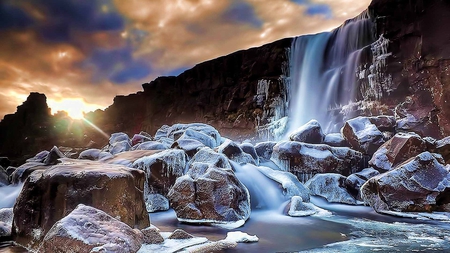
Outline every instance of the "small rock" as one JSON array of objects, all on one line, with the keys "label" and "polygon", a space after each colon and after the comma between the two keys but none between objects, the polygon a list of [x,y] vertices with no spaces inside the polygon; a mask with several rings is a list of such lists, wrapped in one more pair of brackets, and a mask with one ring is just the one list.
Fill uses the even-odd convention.
[{"label": "small rock", "polygon": [[170,239],[189,239],[194,238],[194,236],[181,229],[177,229],[167,238]]},{"label": "small rock", "polygon": [[143,243],[146,244],[159,244],[164,242],[164,239],[159,232],[159,229],[153,226],[152,226],[141,230],[141,231],[143,235]]}]

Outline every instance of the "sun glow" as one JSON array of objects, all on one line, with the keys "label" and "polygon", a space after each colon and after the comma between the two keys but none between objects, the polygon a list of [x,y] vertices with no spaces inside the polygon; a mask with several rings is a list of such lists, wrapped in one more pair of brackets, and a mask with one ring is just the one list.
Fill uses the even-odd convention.
[{"label": "sun glow", "polygon": [[83,119],[84,117],[84,113],[91,111],[93,111],[97,109],[102,108],[102,106],[94,104],[90,104],[85,102],[84,99],[78,98],[65,98],[67,99],[56,100],[50,99],[48,100],[48,104],[51,109],[53,114],[59,111],[63,111],[67,112],[69,116],[73,119]]}]

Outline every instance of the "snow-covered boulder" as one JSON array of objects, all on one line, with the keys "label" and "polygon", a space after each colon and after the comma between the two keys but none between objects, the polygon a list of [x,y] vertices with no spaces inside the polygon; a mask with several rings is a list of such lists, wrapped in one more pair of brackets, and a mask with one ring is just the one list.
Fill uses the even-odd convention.
[{"label": "snow-covered boulder", "polygon": [[48,156],[49,152],[50,151],[45,150],[43,151],[42,151],[38,153],[33,157],[26,160],[27,163],[32,163],[30,162],[39,163],[43,163],[47,156]]},{"label": "snow-covered boulder", "polygon": [[11,236],[11,232],[13,219],[13,208],[1,208],[0,211],[0,241],[2,241],[2,237],[7,237]]},{"label": "snow-covered boulder", "polygon": [[109,152],[114,155],[116,155],[116,154],[131,150],[131,144],[129,140],[121,140],[123,141],[118,141],[111,144],[109,148]]},{"label": "snow-covered boulder", "polygon": [[111,134],[109,141],[109,144],[112,145],[119,142],[126,141],[130,143],[131,146],[131,141],[129,137],[126,133],[120,132],[119,133],[115,133]]},{"label": "snow-covered boulder", "polygon": [[375,117],[359,117],[351,119],[346,122],[341,130],[341,132],[344,137],[348,142],[352,148],[361,152],[365,154],[370,155],[374,154],[377,149],[386,141],[385,135],[382,133],[385,131],[394,132],[396,124],[395,118],[391,116],[379,116]]},{"label": "snow-covered boulder", "polygon": [[187,129],[182,131],[182,135],[178,138],[174,138],[175,141],[180,140],[188,139],[191,140],[196,140],[200,142],[204,145],[211,148],[215,148],[218,144],[216,139],[202,132],[198,131],[189,128]]},{"label": "snow-covered boulder", "polygon": [[374,154],[368,164],[380,171],[388,171],[407,160],[427,150],[427,146],[425,141],[418,135],[414,133],[397,133],[393,138],[389,140],[380,147]]},{"label": "snow-covered boulder", "polygon": [[250,215],[250,196],[248,191],[244,185],[239,181],[231,169],[225,169],[214,166],[210,166],[201,174],[196,172],[197,177],[193,178],[188,174],[178,178],[169,193],[169,199],[171,206],[175,211],[178,219],[184,222],[208,224],[223,224],[237,226],[243,225]]},{"label": "snow-covered boulder", "polygon": [[136,150],[165,150],[170,148],[170,146],[165,143],[164,143],[157,141],[146,141],[136,145],[134,148]]},{"label": "snow-covered boulder", "polygon": [[53,225],[45,236],[39,248],[39,252],[53,252],[57,253],[74,252],[82,253],[97,252],[137,252],[141,247],[143,240],[143,235],[138,229],[133,229],[126,224],[114,218],[108,214],[98,209],[86,205],[80,204],[71,212],[65,217],[60,220]]},{"label": "snow-covered boulder", "polygon": [[223,154],[229,158],[231,160],[239,164],[243,164],[250,163],[255,165],[256,163],[252,156],[242,151],[238,144],[228,139],[218,147],[218,152]]},{"label": "snow-covered boulder", "polygon": [[230,169],[232,168],[229,162],[227,157],[223,154],[220,154],[211,149],[207,147],[200,149],[192,158],[188,163],[188,168],[191,168],[193,163],[201,163],[209,165],[213,165],[220,168]]},{"label": "snow-covered boulder", "polygon": [[13,240],[24,246],[35,249],[50,228],[59,220],[76,208],[77,204],[87,204],[93,207],[98,208],[132,227],[144,228],[149,226],[149,217],[145,207],[143,192],[145,177],[145,172],[119,165],[109,164],[85,160],[63,159],[61,163],[42,171],[36,171],[31,174],[26,181],[14,207],[14,220],[12,234]]},{"label": "snow-covered boulder", "polygon": [[288,142],[281,142],[274,146],[271,160],[281,169],[292,173],[297,176],[300,181],[304,182],[311,178],[314,174],[321,173],[338,173],[344,175],[349,175],[362,169],[363,155],[359,152],[353,150],[349,148],[341,147],[332,147],[322,144],[310,144],[298,142],[286,141]]},{"label": "snow-covered boulder", "polygon": [[320,196],[324,198],[329,202],[340,203],[347,204],[356,205],[357,203],[356,199],[346,190],[345,185],[345,181],[346,177],[339,174],[331,173],[327,173],[325,174],[317,174],[312,178],[305,183],[305,187],[307,187],[312,195]]},{"label": "snow-covered boulder", "polygon": [[442,211],[450,212],[450,180],[449,165],[443,166],[444,161],[441,156],[427,152],[423,152],[394,169],[387,172],[371,178],[361,188],[361,194],[364,201],[371,206],[378,212],[386,211],[417,212]]},{"label": "snow-covered boulder", "polygon": [[260,162],[259,157],[254,146],[250,143],[243,143],[239,145],[239,146],[243,152],[245,152],[247,154],[251,155],[251,156],[254,160],[257,166]]},{"label": "snow-covered boulder", "polygon": [[293,133],[289,137],[291,141],[303,142],[307,143],[316,144],[320,144],[323,142],[324,136],[320,123],[316,120],[311,120],[304,125],[300,127]]},{"label": "snow-covered boulder", "polygon": [[128,151],[119,153],[115,155],[106,156],[98,161],[109,164],[116,164],[126,166],[132,168],[135,161],[143,157],[153,155],[158,153],[162,151],[158,150],[136,150],[132,151]]},{"label": "snow-covered boulder", "polygon": [[103,152],[99,149],[91,148],[93,149],[88,149],[81,152],[79,155],[78,159],[92,160],[94,161],[99,160],[100,153]]},{"label": "snow-covered boulder", "polygon": [[261,158],[265,160],[270,160],[270,159],[272,155],[273,149],[273,147],[278,143],[273,141],[268,141],[266,142],[261,142],[256,144],[255,147],[256,152],[260,158]]},{"label": "snow-covered boulder", "polygon": [[29,175],[35,171],[42,171],[48,168],[49,167],[44,165],[46,164],[39,162],[28,162],[20,166],[12,173],[10,177],[12,185],[13,184],[18,184],[23,182],[27,179]]},{"label": "snow-covered boulder", "polygon": [[49,152],[45,159],[44,159],[43,163],[46,165],[53,165],[57,164],[58,160],[58,159],[67,157],[55,146],[49,151]]},{"label": "snow-covered boulder", "polygon": [[213,148],[219,146],[221,143],[221,137],[218,131],[213,127],[209,125],[202,123],[193,123],[189,124],[175,124],[169,127],[164,125],[160,130],[158,130],[156,136],[155,134],[155,139],[163,137],[168,137],[175,141],[186,133],[185,137],[189,137],[189,139],[195,139],[201,142],[207,146]]},{"label": "snow-covered boulder", "polygon": [[148,133],[142,132],[138,134],[134,134],[134,135],[131,139],[131,145],[134,146],[138,144],[144,142],[153,140],[152,139],[152,138]]},{"label": "snow-covered boulder", "polygon": [[342,135],[341,133],[330,133],[325,135],[323,143],[330,146],[335,147],[349,147],[349,144]]},{"label": "snow-covered boulder", "polygon": [[204,145],[204,144],[197,140],[191,139],[178,139],[178,140],[174,142],[171,148],[181,149],[185,151],[188,156],[192,158],[199,150],[207,146]]},{"label": "snow-covered boulder", "polygon": [[255,235],[253,235],[253,236],[243,232],[237,231],[232,231],[234,232],[229,232],[228,231],[227,236],[225,239],[226,241],[230,241],[238,243],[247,243],[258,242],[259,240],[259,238]]},{"label": "snow-covered boulder", "polygon": [[314,205],[311,203],[305,203],[301,197],[299,196],[293,196],[290,201],[288,214],[289,216],[298,217],[310,216],[315,214],[318,213],[318,208]]},{"label": "snow-covered boulder", "polygon": [[152,212],[163,211],[169,210],[170,206],[169,201],[166,197],[160,194],[154,193],[147,194],[149,193],[145,194],[144,195],[144,199],[146,204],[146,208],[148,212]]}]

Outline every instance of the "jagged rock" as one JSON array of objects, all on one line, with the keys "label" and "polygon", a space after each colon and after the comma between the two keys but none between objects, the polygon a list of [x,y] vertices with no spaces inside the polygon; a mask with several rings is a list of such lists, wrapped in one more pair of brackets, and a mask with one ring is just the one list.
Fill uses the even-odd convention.
[{"label": "jagged rock", "polygon": [[416,212],[445,211],[450,211],[450,179],[449,166],[444,166],[442,157],[427,152],[423,152],[394,169],[369,179],[361,188],[361,194],[364,201],[371,206],[378,212],[387,211]]},{"label": "jagged rock", "polygon": [[143,193],[145,175],[142,171],[118,165],[108,164],[84,160],[63,159],[62,163],[51,167],[43,171],[37,171],[31,174],[26,181],[14,207],[14,218],[12,236],[15,241],[29,248],[35,249],[52,226],[60,219],[76,208],[77,204],[86,204],[104,211],[132,227],[143,228],[149,226],[149,218],[145,208]]},{"label": "jagged rock", "polygon": [[138,134],[136,134],[134,135],[131,140],[131,146],[134,146],[140,143],[148,141],[152,141],[152,140],[151,136],[148,133],[142,132]]},{"label": "jagged rock", "polygon": [[311,120],[304,125],[299,128],[293,133],[289,137],[291,141],[303,142],[307,143],[316,144],[322,144],[324,137],[321,126],[317,120]]},{"label": "jagged rock", "polygon": [[92,160],[94,160],[92,161],[99,160],[100,153],[103,152],[99,149],[91,148],[93,149],[88,149],[81,152],[79,155],[78,159]]},{"label": "jagged rock", "polygon": [[247,154],[251,155],[251,156],[254,160],[256,165],[259,165],[260,161],[259,162],[259,157],[254,146],[250,143],[243,143],[239,145],[239,146],[243,152],[247,153]]},{"label": "jagged rock", "polygon": [[412,133],[397,133],[394,137],[382,145],[374,154],[368,164],[380,171],[386,171],[390,170],[405,161],[427,150],[427,146],[425,141],[421,137],[416,134]]},{"label": "jagged rock", "polygon": [[349,143],[345,140],[341,133],[329,133],[331,134],[326,134],[323,141],[324,144],[334,147],[349,147]]},{"label": "jagged rock", "polygon": [[447,164],[450,163],[450,136],[447,137],[442,139],[436,142],[436,146],[435,149],[432,150],[442,155],[444,159]]},{"label": "jagged rock", "polygon": [[318,174],[316,175],[305,183],[305,187],[309,188],[311,194],[323,197],[329,202],[341,203],[346,204],[356,205],[357,203],[356,199],[347,191],[345,187],[345,183],[346,177],[339,174],[331,173],[324,174]]},{"label": "jagged rock", "polygon": [[297,176],[301,182],[305,182],[315,174],[320,173],[338,173],[344,175],[349,175],[362,169],[363,157],[361,153],[344,147],[332,147],[322,144],[310,144],[298,142],[281,142],[274,146],[271,160],[281,169],[292,173]]},{"label": "jagged rock", "polygon": [[193,157],[200,149],[206,147],[204,144],[199,141],[192,139],[178,139],[178,140],[174,142],[171,148],[175,148],[184,150],[189,157]]},{"label": "jagged rock", "polygon": [[167,238],[170,239],[190,239],[194,238],[194,236],[181,229],[177,229]]},{"label": "jagged rock", "polygon": [[258,143],[255,145],[255,149],[259,157],[264,159],[269,161],[272,155],[273,149],[273,147],[278,143],[273,141],[268,141],[266,142],[262,142]]},{"label": "jagged rock", "polygon": [[288,214],[289,216],[298,217],[310,216],[315,214],[319,212],[318,211],[314,205],[310,203],[305,203],[301,197],[299,196],[293,196],[291,199]]},{"label": "jagged rock", "polygon": [[169,148],[169,147],[171,147],[166,144],[162,143],[158,141],[146,141],[139,144],[135,147],[135,150],[165,150]]},{"label": "jagged rock", "polygon": [[193,164],[197,163],[201,163],[209,165],[213,165],[218,167],[221,168],[230,169],[232,168],[227,158],[224,154],[220,154],[211,149],[207,147],[200,149],[188,163],[188,165],[189,171]]},{"label": "jagged rock", "polygon": [[108,214],[98,209],[80,204],[76,208],[65,217],[60,220],[53,225],[45,236],[42,243],[39,248],[38,252],[55,252],[59,253],[72,252],[86,253],[93,252],[137,252],[141,247],[143,240],[143,235],[138,229],[133,229],[126,224],[114,218]]},{"label": "jagged rock", "polygon": [[358,200],[362,201],[360,190],[361,186],[369,179],[375,176],[380,174],[378,171],[372,168],[367,168],[359,172],[352,174],[345,179],[345,184],[344,182],[345,187],[350,194]]},{"label": "jagged rock", "polygon": [[222,169],[211,164],[203,174],[198,174],[196,178],[193,178],[188,174],[178,178],[175,184],[171,189],[168,196],[171,206],[175,211],[180,221],[195,223],[219,223],[235,223],[241,225],[249,218],[250,212],[250,198],[249,193],[245,186],[238,180],[231,169]]},{"label": "jagged rock", "polygon": [[164,238],[161,235],[158,228],[157,228],[153,226],[146,228],[141,230],[141,231],[143,235],[143,244],[159,244],[164,242]]},{"label": "jagged rock", "polygon": [[58,159],[67,157],[55,146],[49,151],[49,152],[47,156],[44,160],[43,163],[46,165],[54,165],[58,163]]},{"label": "jagged rock", "polygon": [[2,239],[2,237],[9,237],[11,236],[11,232],[13,219],[13,208],[1,208],[0,211],[0,242]]},{"label": "jagged rock", "polygon": [[32,162],[43,163],[44,161],[47,157],[49,153],[49,151],[45,150],[43,151],[42,151],[38,153],[33,157],[26,160],[27,163]]},{"label": "jagged rock", "polygon": [[352,148],[361,152],[364,154],[370,155],[374,154],[377,149],[386,141],[383,131],[389,131],[394,132],[396,124],[395,118],[390,116],[380,116],[376,117],[358,117],[347,121],[341,130],[341,132],[344,137],[348,142]]},{"label": "jagged rock", "polygon": [[18,167],[10,176],[12,185],[13,184],[18,184],[25,181],[32,172],[37,171],[42,171],[48,168],[44,163],[34,162],[28,162]]},{"label": "jagged rock", "polygon": [[218,152],[223,154],[229,158],[231,160],[239,164],[245,164],[247,163],[256,164],[256,163],[252,156],[242,151],[238,144],[228,139],[218,147]]}]

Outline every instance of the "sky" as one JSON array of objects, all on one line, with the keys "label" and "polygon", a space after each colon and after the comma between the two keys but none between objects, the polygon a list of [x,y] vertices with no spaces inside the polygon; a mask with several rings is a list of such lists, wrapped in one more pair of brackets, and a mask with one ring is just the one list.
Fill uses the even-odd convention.
[{"label": "sky", "polygon": [[53,113],[70,108],[80,108],[86,112],[111,106],[115,95],[125,95],[142,90],[141,84],[152,81],[158,76],[177,75],[199,63],[243,49],[262,45],[279,39],[331,30],[366,9],[371,0],[0,0],[0,120],[6,114],[14,113],[17,106],[25,101],[30,92],[46,93],[47,102]]}]

